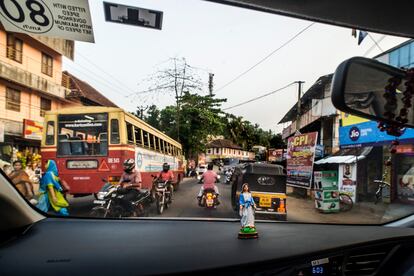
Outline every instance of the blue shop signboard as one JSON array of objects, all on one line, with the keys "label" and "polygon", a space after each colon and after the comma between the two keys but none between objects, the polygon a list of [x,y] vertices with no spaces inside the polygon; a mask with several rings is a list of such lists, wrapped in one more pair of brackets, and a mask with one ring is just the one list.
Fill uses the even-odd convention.
[{"label": "blue shop signboard", "polygon": [[[370,121],[361,123],[342,127],[339,128],[339,139],[340,147],[343,148],[380,145],[387,144],[396,139],[396,137],[386,134],[386,132],[381,132],[377,127],[377,122],[373,121]],[[406,128],[404,131],[403,135],[398,138],[403,143],[407,143],[414,142],[414,129]]]}]

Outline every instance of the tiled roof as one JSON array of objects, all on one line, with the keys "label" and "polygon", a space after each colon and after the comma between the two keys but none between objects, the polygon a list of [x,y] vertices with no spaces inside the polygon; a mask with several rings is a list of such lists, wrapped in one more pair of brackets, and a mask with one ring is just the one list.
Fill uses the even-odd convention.
[{"label": "tiled roof", "polygon": [[242,149],[241,147],[235,144],[231,141],[227,139],[219,139],[213,141],[208,144],[207,143],[207,148],[225,148],[238,149]]},{"label": "tiled roof", "polygon": [[97,105],[111,107],[118,107],[118,106],[107,98],[93,87],[86,82],[82,80],[81,80],[72,74],[66,71],[63,73],[69,76],[70,80],[70,88],[72,96],[84,98],[95,103]]}]

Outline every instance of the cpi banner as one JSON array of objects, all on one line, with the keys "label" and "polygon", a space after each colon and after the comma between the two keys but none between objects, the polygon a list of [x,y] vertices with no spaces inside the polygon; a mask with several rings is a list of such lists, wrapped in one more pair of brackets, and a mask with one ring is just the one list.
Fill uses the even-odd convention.
[{"label": "cpi banner", "polygon": [[318,132],[313,132],[311,133],[302,134],[291,137],[288,139],[287,158],[287,185],[292,186],[310,189],[312,181],[313,170],[313,166],[315,155],[315,150],[317,139]]}]

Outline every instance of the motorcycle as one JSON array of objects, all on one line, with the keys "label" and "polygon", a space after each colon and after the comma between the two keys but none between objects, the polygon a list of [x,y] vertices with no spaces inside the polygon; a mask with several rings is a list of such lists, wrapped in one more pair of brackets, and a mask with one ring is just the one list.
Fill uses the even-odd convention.
[{"label": "motorcycle", "polygon": [[170,181],[162,181],[157,178],[158,177],[152,176],[154,178],[153,183],[152,192],[151,190],[152,198],[156,202],[157,212],[160,214],[162,214],[164,210],[169,208],[172,202],[173,192],[173,185],[171,185]]},{"label": "motorcycle", "polygon": [[204,207],[208,209],[214,209],[218,205],[217,200],[217,195],[214,190],[215,189],[205,189],[202,196],[200,205],[202,206],[200,207]]},{"label": "motorcycle", "polygon": [[[97,194],[96,197],[97,199],[92,202],[97,206],[92,208],[90,215],[92,217],[100,217],[105,218],[110,217],[115,218],[128,217],[132,216],[132,213],[125,209],[121,203],[125,193],[128,190],[122,188],[118,185],[113,185],[109,183],[106,183]],[[149,191],[145,189],[140,189],[140,193],[132,202],[135,212],[138,216],[144,217],[148,216],[148,211],[151,200]]]}]

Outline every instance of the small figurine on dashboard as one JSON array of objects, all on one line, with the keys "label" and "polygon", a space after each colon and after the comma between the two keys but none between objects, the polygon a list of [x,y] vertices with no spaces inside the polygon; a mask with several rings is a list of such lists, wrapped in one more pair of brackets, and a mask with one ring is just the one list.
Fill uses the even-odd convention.
[{"label": "small figurine on dashboard", "polygon": [[239,201],[240,209],[239,213],[241,217],[241,228],[238,235],[238,238],[243,239],[253,239],[258,238],[258,234],[255,227],[254,209],[257,208],[247,183],[242,184],[242,191],[240,195]]}]

